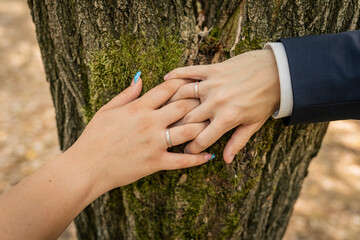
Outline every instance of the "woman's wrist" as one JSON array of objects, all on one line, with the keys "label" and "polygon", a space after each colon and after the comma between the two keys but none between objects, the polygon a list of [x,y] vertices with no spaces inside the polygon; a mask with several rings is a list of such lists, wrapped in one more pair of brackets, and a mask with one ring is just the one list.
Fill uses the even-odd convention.
[{"label": "woman's wrist", "polygon": [[78,149],[76,144],[75,144],[66,151],[56,160],[63,170],[63,171],[67,173],[74,183],[75,187],[80,195],[82,195],[81,200],[80,208],[84,208],[93,201],[100,196],[111,189],[111,187],[107,186],[105,179],[101,178],[99,173],[100,169],[94,165],[92,160],[87,157],[88,154],[84,154]]},{"label": "woman's wrist", "polygon": [[[13,188],[0,196],[0,237],[2,239],[25,239],[44,239],[54,239],[59,236],[77,215],[89,204],[99,196],[101,195],[101,191],[97,187],[95,179],[89,172],[88,167],[82,163],[85,161],[78,161],[77,152],[70,149],[22,181]],[[11,206],[16,206],[16,208],[10,207]]]},{"label": "woman's wrist", "polygon": [[[165,134],[169,126],[180,120],[189,112],[198,106],[198,101],[192,99],[179,101],[163,106],[178,89],[189,81],[179,80],[165,83],[151,90],[142,97],[136,100],[141,91],[141,80],[135,83],[104,106],[96,113],[74,145],[61,155],[40,169],[4,194],[0,196],[0,239],[55,239],[87,205],[106,192],[114,188],[126,185],[157,171],[184,168],[200,165],[208,161],[212,156],[204,153],[198,154],[184,154],[167,152],[168,145],[165,138]],[[197,123],[180,126],[171,127],[168,132],[171,130],[172,144],[177,145],[190,141],[206,128],[207,123]]]}]

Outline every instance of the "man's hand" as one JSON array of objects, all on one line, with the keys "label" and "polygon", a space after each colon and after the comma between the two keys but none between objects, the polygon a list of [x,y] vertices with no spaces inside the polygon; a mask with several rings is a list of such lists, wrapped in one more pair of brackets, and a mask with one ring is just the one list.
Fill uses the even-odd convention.
[{"label": "man's hand", "polygon": [[183,85],[174,95],[169,102],[187,98],[195,98],[195,81],[202,80],[198,84],[198,96],[201,101],[200,105],[189,113],[180,121],[176,125],[203,122],[207,120],[211,122],[197,137],[186,146],[185,152],[190,153],[199,153],[217,141],[223,134],[236,127],[238,127],[227,144],[224,150],[223,156],[226,163],[231,163],[238,151],[243,148],[251,137],[279,107],[280,103],[280,86],[276,62],[272,50],[257,50],[240,55],[221,63],[210,65],[191,66],[176,69],[172,71],[163,78],[166,80],[179,79],[193,79],[194,82]]}]

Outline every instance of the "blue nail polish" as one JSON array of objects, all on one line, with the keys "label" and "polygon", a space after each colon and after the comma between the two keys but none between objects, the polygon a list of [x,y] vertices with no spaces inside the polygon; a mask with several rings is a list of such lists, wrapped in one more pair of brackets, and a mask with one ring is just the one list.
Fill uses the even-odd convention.
[{"label": "blue nail polish", "polygon": [[141,71],[138,71],[134,77],[134,80],[135,84],[136,84],[138,80],[141,75]]},{"label": "blue nail polish", "polygon": [[212,159],[216,158],[215,154],[212,154],[211,158],[208,160],[212,160]]}]

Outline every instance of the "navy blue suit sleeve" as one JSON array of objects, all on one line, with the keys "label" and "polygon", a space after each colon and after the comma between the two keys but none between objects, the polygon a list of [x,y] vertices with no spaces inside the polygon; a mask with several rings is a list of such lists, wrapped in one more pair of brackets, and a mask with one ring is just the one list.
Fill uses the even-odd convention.
[{"label": "navy blue suit sleeve", "polygon": [[360,31],[350,31],[336,34],[317,35],[284,39],[279,40],[284,44],[289,64],[291,78],[293,95],[293,107],[292,116],[284,119],[285,124],[293,124],[308,123],[346,119],[360,119]]}]

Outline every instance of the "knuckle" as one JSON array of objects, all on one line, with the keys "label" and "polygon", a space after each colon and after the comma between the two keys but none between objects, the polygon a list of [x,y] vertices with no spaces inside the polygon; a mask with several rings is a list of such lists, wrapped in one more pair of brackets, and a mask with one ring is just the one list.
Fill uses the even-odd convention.
[{"label": "knuckle", "polygon": [[[194,141],[194,143],[197,149],[201,149],[198,151],[200,151],[206,148],[206,145],[204,141],[198,137],[199,138],[195,138]],[[195,151],[194,153],[196,153]]]},{"label": "knuckle", "polygon": [[206,82],[201,82],[199,85],[199,100],[203,99],[207,97],[211,91],[212,90],[211,81],[204,81]]},{"label": "knuckle", "polygon": [[220,63],[216,64],[209,65],[211,66],[206,69],[208,73],[209,72],[211,75],[215,75],[223,72],[223,69]]},{"label": "knuckle", "polygon": [[235,111],[234,114],[235,114],[235,118],[237,121],[238,125],[242,124],[246,122],[246,116],[243,115],[245,114],[241,114],[245,112],[241,111]]},{"label": "knuckle", "polygon": [[[209,89],[217,89],[222,85],[222,81],[219,81],[219,79],[211,79],[211,80],[207,82]],[[204,88],[203,86],[202,89]]]},{"label": "knuckle", "polygon": [[186,86],[181,86],[183,87],[180,87],[177,93],[178,93],[178,97],[182,99],[182,98],[186,98],[187,97],[187,93],[185,87]]},{"label": "knuckle", "polygon": [[179,67],[181,68],[177,68],[173,70],[172,70],[170,74],[171,74],[172,78],[176,78],[182,75],[183,73],[183,67]]},{"label": "knuckle", "polygon": [[188,111],[189,107],[189,105],[187,101],[184,100],[180,100],[176,102],[176,108],[183,112],[184,112]]},{"label": "knuckle", "polygon": [[220,126],[224,127],[228,127],[228,126],[232,125],[232,121],[231,118],[224,116],[223,115],[221,119],[219,119],[219,122],[218,122]]},{"label": "knuckle", "polygon": [[192,123],[194,119],[193,115],[189,113],[190,114],[185,115],[184,120],[185,123]]},{"label": "knuckle", "polygon": [[220,106],[224,105],[227,102],[228,98],[228,94],[226,92],[219,90],[221,91],[216,92],[215,96],[214,96],[213,100],[215,104],[215,105]]},{"label": "knuckle", "polygon": [[140,123],[138,129],[138,134],[140,135],[145,133],[143,132],[148,132],[153,126],[153,121],[152,123],[151,119],[146,118],[142,118],[141,120],[140,118]]},{"label": "knuckle", "polygon": [[210,124],[207,122],[201,122],[203,123],[199,123],[199,125],[197,127],[197,133],[199,133],[206,129],[206,127]]},{"label": "knuckle", "polygon": [[137,114],[134,121],[136,121],[137,127],[138,125],[137,130],[138,134],[144,134],[144,132],[148,132],[149,130],[154,128],[155,120],[150,116],[152,115],[144,113],[146,114]]},{"label": "knuckle", "polygon": [[159,88],[160,89],[167,92],[173,92],[174,90],[174,81],[167,81],[163,83],[158,86]]},{"label": "knuckle", "polygon": [[200,104],[200,100],[198,99],[188,99],[189,103],[189,106],[190,104],[192,109],[193,109],[199,106]]},{"label": "knuckle", "polygon": [[127,110],[129,114],[133,114],[135,115],[139,112],[140,112],[141,105],[134,103],[132,104],[130,104],[127,109]]},{"label": "knuckle", "polygon": [[224,113],[223,112],[222,117],[220,121],[220,124],[223,125],[228,126],[236,124],[237,122],[238,115],[236,111],[228,111]]},{"label": "knuckle", "polygon": [[194,129],[190,126],[184,125],[186,126],[183,126],[182,130],[182,134],[184,138],[189,139],[193,137]]}]

